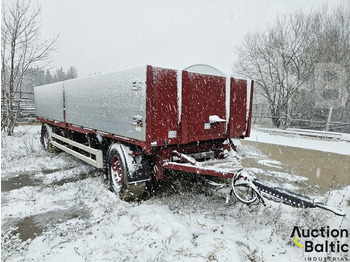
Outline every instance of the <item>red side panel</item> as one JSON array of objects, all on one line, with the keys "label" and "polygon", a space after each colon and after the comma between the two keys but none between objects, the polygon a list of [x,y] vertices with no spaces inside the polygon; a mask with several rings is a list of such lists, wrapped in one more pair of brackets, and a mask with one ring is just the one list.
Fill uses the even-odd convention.
[{"label": "red side panel", "polygon": [[167,144],[173,144],[177,143],[178,135],[178,113],[177,90],[177,70],[166,69],[149,66],[147,68],[147,84],[146,82],[147,89],[146,93],[147,97],[146,104],[146,141],[150,143],[153,142],[157,142],[158,147]]},{"label": "red side panel", "polygon": [[221,123],[209,124],[209,115],[216,115],[222,119],[226,119],[225,96],[225,87],[226,79],[224,77],[194,73],[183,71],[182,74],[182,110],[181,114],[182,126],[182,132],[181,143],[185,144],[190,142],[224,138],[226,134],[225,123]]},{"label": "red side panel", "polygon": [[247,114],[246,110],[247,100],[247,80],[236,80],[233,78],[231,78],[230,91],[231,96],[230,99],[230,114],[229,131],[229,135],[231,138],[243,136],[246,130],[247,122]]},{"label": "red side panel", "polygon": [[253,94],[254,86],[254,82],[252,79],[251,83],[250,98],[249,114],[249,118],[248,119],[246,135],[244,136],[249,137],[250,137],[251,125],[252,112],[253,106]]}]

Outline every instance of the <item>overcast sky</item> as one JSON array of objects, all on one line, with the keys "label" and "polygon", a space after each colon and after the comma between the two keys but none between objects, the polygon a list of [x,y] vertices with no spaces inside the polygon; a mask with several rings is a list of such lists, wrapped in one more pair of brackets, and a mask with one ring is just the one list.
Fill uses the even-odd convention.
[{"label": "overcast sky", "polygon": [[41,5],[42,36],[48,38],[55,34],[60,34],[59,48],[54,54],[54,62],[52,66],[62,66],[65,70],[70,66],[76,66],[79,76],[110,71],[147,64],[172,68],[184,68],[192,64],[203,63],[211,65],[230,72],[235,58],[235,47],[240,44],[245,34],[249,31],[260,30],[268,23],[272,23],[276,15],[301,9],[307,10],[318,7],[327,3],[330,7],[343,3],[349,2],[349,0],[240,0],[108,0],[31,0]]}]

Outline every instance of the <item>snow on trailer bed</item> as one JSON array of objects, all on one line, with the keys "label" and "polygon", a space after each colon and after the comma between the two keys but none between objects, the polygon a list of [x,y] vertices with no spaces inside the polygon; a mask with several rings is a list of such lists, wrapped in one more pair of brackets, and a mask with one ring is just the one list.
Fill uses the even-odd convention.
[{"label": "snow on trailer bed", "polygon": [[70,123],[75,125],[97,130],[108,133],[117,134],[124,137],[145,141],[146,139],[145,129],[136,129],[132,122],[133,118],[138,117],[141,119],[146,119],[146,78],[147,66],[143,66],[135,68],[128,69],[96,75],[88,77],[84,77],[37,87],[34,88],[35,97],[36,115],[40,117],[57,121]]},{"label": "snow on trailer bed", "polygon": [[[14,137],[2,137],[2,181],[14,182],[11,190],[2,190],[2,261],[174,261],[249,261],[253,258],[257,261],[303,261],[309,257],[329,257],[326,253],[308,254],[295,244],[294,238],[290,237],[295,225],[302,229],[327,227],[331,229],[350,229],[349,217],[338,217],[322,210],[297,209],[270,201],[267,207],[256,205],[249,207],[239,202],[234,202],[227,206],[223,205],[223,197],[220,191],[193,183],[192,178],[176,176],[161,185],[161,190],[146,201],[138,203],[129,203],[118,200],[113,193],[107,191],[102,181],[102,172],[64,153],[58,155],[48,154],[41,149],[38,137],[40,130],[38,126],[22,126],[16,128]],[[350,186],[341,189],[333,190],[318,196],[320,198],[328,197],[328,203],[341,208],[350,216]],[[31,184],[18,184],[23,174],[29,174],[28,179],[42,182]],[[347,253],[330,253],[331,259],[346,261]],[[258,153],[243,145],[239,150],[247,155]],[[282,178],[276,182],[283,186],[286,181]],[[349,240],[339,237],[340,244]]]}]

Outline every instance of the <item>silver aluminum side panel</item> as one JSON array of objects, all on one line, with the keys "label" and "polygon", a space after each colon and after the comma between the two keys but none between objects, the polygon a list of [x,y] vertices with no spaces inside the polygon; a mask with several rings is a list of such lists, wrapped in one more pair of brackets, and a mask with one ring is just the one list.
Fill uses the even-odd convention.
[{"label": "silver aluminum side panel", "polygon": [[63,90],[62,81],[57,83],[51,84],[43,86],[39,86],[34,88],[35,100],[35,108],[37,116],[49,119],[64,122],[63,107]]},{"label": "silver aluminum side panel", "polygon": [[[146,66],[135,68],[88,77],[80,78],[63,82],[65,95],[66,117],[66,122],[72,124],[89,128],[129,138],[146,141]],[[142,119],[143,126],[135,125],[135,118]]]}]

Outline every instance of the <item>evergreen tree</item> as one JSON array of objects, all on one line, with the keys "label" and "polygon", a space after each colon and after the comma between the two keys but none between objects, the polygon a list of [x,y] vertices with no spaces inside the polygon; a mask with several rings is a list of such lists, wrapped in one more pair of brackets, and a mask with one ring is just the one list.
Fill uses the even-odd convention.
[{"label": "evergreen tree", "polygon": [[72,79],[77,78],[77,71],[75,67],[74,66],[70,66],[70,67],[67,71],[66,77],[67,81],[68,79]]},{"label": "evergreen tree", "polygon": [[61,67],[57,69],[56,70],[56,74],[55,72],[54,78],[55,82],[63,81],[66,80],[66,76],[65,72],[64,72],[62,67]]},{"label": "evergreen tree", "polygon": [[45,73],[44,79],[44,83],[47,84],[53,83],[54,79],[49,70],[47,69]]}]

